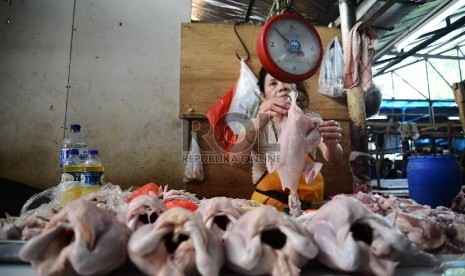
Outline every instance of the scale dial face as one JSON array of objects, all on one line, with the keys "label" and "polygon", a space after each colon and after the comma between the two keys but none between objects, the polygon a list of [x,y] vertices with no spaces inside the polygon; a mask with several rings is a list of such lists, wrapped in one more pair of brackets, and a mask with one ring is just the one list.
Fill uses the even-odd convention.
[{"label": "scale dial face", "polygon": [[293,82],[302,81],[311,77],[318,69],[321,63],[323,52],[321,40],[316,30],[310,22],[299,15],[290,13],[284,13],[271,18],[263,27],[260,32],[257,42],[257,54],[262,65],[269,73],[279,80],[287,82]]}]

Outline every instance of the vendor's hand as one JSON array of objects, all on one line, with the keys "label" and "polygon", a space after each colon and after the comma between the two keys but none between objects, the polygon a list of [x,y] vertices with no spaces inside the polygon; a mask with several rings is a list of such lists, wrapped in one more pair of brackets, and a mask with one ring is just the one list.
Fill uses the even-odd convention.
[{"label": "vendor's hand", "polygon": [[259,116],[263,117],[268,119],[268,121],[275,117],[279,118],[283,116],[284,115],[286,115],[291,105],[291,104],[290,100],[286,97],[278,97],[269,99],[263,101],[259,108]]},{"label": "vendor's hand", "polygon": [[319,129],[323,143],[325,143],[327,147],[331,147],[336,146],[338,145],[342,137],[342,129],[340,126],[339,122],[338,122],[334,120],[328,120],[330,121],[325,121],[321,123],[320,122]]}]

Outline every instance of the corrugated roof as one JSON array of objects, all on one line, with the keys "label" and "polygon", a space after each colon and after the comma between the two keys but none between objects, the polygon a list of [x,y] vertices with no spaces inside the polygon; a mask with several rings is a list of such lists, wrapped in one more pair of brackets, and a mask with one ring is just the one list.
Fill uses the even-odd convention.
[{"label": "corrugated roof", "polygon": [[[358,0],[346,1],[340,3],[352,3],[357,15],[357,21],[367,22],[377,32],[379,39],[375,46],[376,54],[373,60],[373,68],[375,76],[381,74],[402,62],[411,61],[415,54],[421,53],[423,58],[440,45],[435,42],[449,33],[456,32],[456,36],[444,42],[452,48],[461,43],[461,34],[465,34],[465,24],[464,9],[458,9],[441,23],[436,25],[436,29],[418,38],[402,51],[396,51],[395,44],[413,31],[424,22],[460,0]],[[276,0],[192,0],[192,21],[211,22],[240,22],[265,23]],[[292,0],[287,2],[292,4],[292,8],[300,13],[315,25],[338,27],[340,23],[339,4],[340,0]],[[286,1],[277,1],[283,6]]]},{"label": "corrugated roof", "polygon": [[[275,1],[271,0],[262,0],[258,1],[250,0],[192,0],[192,21],[213,22],[227,22],[231,23],[241,22],[262,23],[266,22],[268,16]],[[338,0],[331,0],[319,1],[311,0],[309,1],[293,1],[292,7],[315,25],[328,26],[333,20],[339,16]]]},{"label": "corrugated roof", "polygon": [[[436,15],[448,9],[448,8],[459,1],[456,0],[431,0],[427,1],[423,1],[413,4],[415,7],[410,9],[409,13],[404,17],[393,25],[392,29],[384,33],[375,46],[377,52],[373,60],[375,75],[382,73],[396,65],[403,62],[412,62],[421,58],[425,58],[429,54],[438,54],[433,52],[441,46],[444,46],[443,50],[446,51],[462,44],[461,35],[450,35],[454,32],[461,34],[465,33],[465,20],[463,7],[455,10],[451,14],[441,21],[433,25],[433,28],[427,31],[402,49],[396,49],[396,44],[404,38],[409,35],[422,25]],[[438,42],[447,35],[451,37],[443,42]],[[418,54],[422,54],[422,56],[414,56]]]}]

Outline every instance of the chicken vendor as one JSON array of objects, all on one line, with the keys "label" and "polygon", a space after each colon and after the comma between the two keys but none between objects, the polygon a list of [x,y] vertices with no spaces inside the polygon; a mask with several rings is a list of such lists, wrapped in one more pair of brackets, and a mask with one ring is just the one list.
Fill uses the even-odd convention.
[{"label": "chicken vendor", "polygon": [[[236,143],[230,148],[230,165],[239,166],[245,162],[249,156],[252,161],[252,178],[255,188],[251,198],[261,203],[275,206],[278,210],[283,211],[288,208],[288,199],[289,191],[282,187],[279,175],[276,171],[268,172],[265,155],[271,151],[276,151],[276,147],[282,128],[282,117],[286,116],[291,104],[288,94],[293,90],[293,84],[281,82],[269,74],[262,68],[259,74],[258,83],[261,101],[257,115],[238,135]],[[321,136],[317,147],[326,161],[333,162],[341,160],[343,151],[340,143],[342,135],[342,130],[339,123],[333,120],[320,122],[317,126]],[[302,209],[310,209],[313,203],[319,203],[323,201],[324,181],[323,177],[319,171],[313,182],[307,184],[302,173],[297,188],[299,198],[302,204]],[[298,87],[299,93],[296,105],[304,109],[307,102],[298,99],[308,99],[308,94],[303,85]],[[316,162],[310,153],[304,161],[310,163]]]}]

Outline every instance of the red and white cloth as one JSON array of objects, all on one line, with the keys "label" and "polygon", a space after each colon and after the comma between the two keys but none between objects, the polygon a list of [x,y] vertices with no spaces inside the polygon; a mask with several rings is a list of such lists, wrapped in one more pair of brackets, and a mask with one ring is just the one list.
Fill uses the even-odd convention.
[{"label": "red and white cloth", "polygon": [[372,81],[372,74],[371,61],[375,53],[374,46],[378,42],[378,37],[375,31],[371,27],[359,28],[363,22],[359,22],[350,30],[347,42],[344,46],[344,75],[345,73],[344,82],[344,88],[349,89],[358,86],[360,83],[365,91],[370,88]]}]

